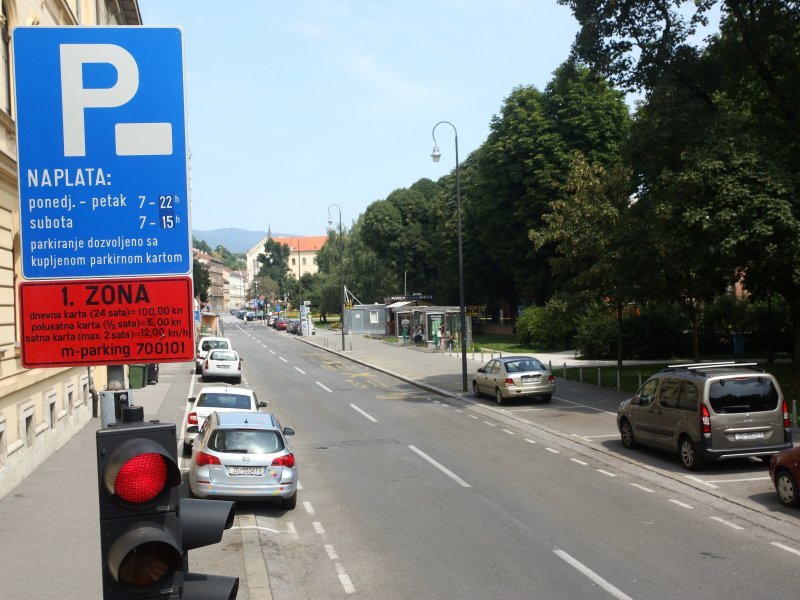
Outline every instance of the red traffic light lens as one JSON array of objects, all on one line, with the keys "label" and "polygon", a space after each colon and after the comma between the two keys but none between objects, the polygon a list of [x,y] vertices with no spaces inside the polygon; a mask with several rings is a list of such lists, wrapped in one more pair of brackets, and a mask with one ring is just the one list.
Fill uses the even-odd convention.
[{"label": "red traffic light lens", "polygon": [[149,502],[161,493],[167,483],[167,467],[161,454],[153,453],[145,453],[133,457],[124,464],[117,474],[114,485],[114,493],[124,501],[134,504]]}]

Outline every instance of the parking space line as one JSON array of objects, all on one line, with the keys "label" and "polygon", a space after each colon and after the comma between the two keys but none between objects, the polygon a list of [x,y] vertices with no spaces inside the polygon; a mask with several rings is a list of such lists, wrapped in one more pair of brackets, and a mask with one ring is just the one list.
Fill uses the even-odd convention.
[{"label": "parking space line", "polygon": [[800,556],[800,551],[790,547],[778,542],[771,542],[771,545],[786,551],[797,555]]},{"label": "parking space line", "polygon": [[352,408],[356,411],[358,412],[366,418],[374,423],[375,423],[379,422],[373,417],[363,410],[357,406],[351,403],[350,406]]},{"label": "parking space line", "polygon": [[408,448],[435,467],[458,483],[463,487],[468,488],[472,486],[451,471],[432,458],[414,446],[409,444]]},{"label": "parking space line", "polygon": [[654,490],[651,489],[639,484],[635,483],[630,483],[631,486],[646,492],[649,493],[654,493]]},{"label": "parking space line", "polygon": [[714,520],[731,528],[738,530],[743,530],[744,528],[738,525],[724,519],[720,517],[713,516],[709,517],[713,520]]},{"label": "parking space line", "polygon": [[619,600],[633,600],[632,598],[590,569],[584,565],[567,553],[559,549],[555,549],[554,552],[560,558],[572,566],[599,586],[611,595]]}]

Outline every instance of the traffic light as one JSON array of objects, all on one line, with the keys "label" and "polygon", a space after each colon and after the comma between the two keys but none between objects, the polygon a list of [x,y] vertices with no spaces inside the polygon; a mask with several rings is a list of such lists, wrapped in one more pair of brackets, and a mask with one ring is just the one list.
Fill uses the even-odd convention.
[{"label": "traffic light", "polygon": [[177,462],[176,429],[175,424],[144,423],[142,407],[122,407],[122,421],[96,432],[97,448],[103,594],[104,600],[234,600],[238,590],[238,578],[188,573],[188,550],[219,542],[224,530],[231,527],[235,513],[234,503],[180,498],[181,475]]}]

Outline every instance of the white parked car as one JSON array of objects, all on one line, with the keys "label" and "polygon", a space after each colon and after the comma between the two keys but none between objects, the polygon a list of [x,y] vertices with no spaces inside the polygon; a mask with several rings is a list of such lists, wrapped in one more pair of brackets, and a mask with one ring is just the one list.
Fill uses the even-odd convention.
[{"label": "white parked car", "polygon": [[202,371],[202,364],[209,350],[216,349],[233,349],[233,345],[230,339],[226,337],[208,336],[201,337],[198,343],[195,362],[195,372],[199,375]]},{"label": "white parked car", "polygon": [[214,349],[209,352],[203,362],[202,367],[202,380],[205,382],[214,378],[223,379],[228,379],[235,383],[241,383],[242,379],[242,361],[238,354],[235,350],[219,349]]},{"label": "white parked car", "polygon": [[259,402],[254,391],[246,388],[223,386],[209,386],[202,389],[197,397],[189,397],[188,402],[195,404],[188,414],[184,425],[183,442],[183,450],[185,454],[190,453],[194,442],[207,417],[214,412],[252,412],[267,406],[267,402]]}]

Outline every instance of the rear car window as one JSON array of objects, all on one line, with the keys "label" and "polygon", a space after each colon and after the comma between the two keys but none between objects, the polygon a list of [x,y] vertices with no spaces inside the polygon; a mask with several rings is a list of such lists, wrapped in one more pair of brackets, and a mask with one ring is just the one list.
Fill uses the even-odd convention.
[{"label": "rear car window", "polygon": [[718,380],[711,383],[709,391],[709,401],[713,410],[717,413],[736,413],[770,411],[775,410],[778,405],[779,394],[771,378],[765,377],[748,377],[744,378]]},{"label": "rear car window", "polygon": [[210,353],[210,359],[218,361],[235,361],[238,357],[234,351],[226,350],[215,350]]},{"label": "rear car window", "polygon": [[524,360],[506,362],[506,372],[522,372],[541,371],[545,370],[544,365],[537,360],[526,359]]},{"label": "rear car window", "polygon": [[213,349],[228,349],[229,345],[227,341],[223,340],[209,340],[202,343],[202,349],[206,351]]},{"label": "rear car window", "polygon": [[206,393],[199,396],[196,403],[197,407],[240,409],[249,410],[251,407],[251,401],[249,396],[238,394],[214,393]]},{"label": "rear car window", "polygon": [[208,442],[208,448],[214,451],[223,452],[231,452],[247,454],[265,454],[277,452],[284,449],[283,441],[276,431],[264,430],[230,429],[219,429],[212,433]]}]

